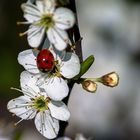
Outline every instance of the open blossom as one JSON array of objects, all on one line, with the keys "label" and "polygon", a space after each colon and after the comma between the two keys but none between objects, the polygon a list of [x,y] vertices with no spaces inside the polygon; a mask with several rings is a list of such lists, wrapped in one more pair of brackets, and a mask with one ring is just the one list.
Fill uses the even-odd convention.
[{"label": "open blossom", "polygon": [[[34,74],[38,77],[38,80],[37,85],[42,88],[47,92],[49,97],[55,100],[61,100],[68,95],[69,89],[67,84],[67,80],[64,80],[66,79],[70,79],[77,75],[79,73],[80,69],[80,64],[78,56],[74,53],[66,53],[64,59],[62,59],[55,53],[51,47],[49,49],[51,53],[48,54],[54,57],[54,61],[52,69],[49,72],[45,71],[47,69],[43,69],[43,70],[38,67],[38,64],[41,64],[49,66],[48,64],[52,64],[49,61],[51,60],[44,60],[48,57],[47,56],[43,56],[45,57],[41,60],[44,62],[37,61],[38,59],[38,57],[39,53],[36,57],[34,54],[32,49],[26,50],[18,54],[18,62],[28,71]],[[39,51],[42,53],[44,50]],[[64,78],[65,76],[65,79]]]},{"label": "open blossom", "polygon": [[24,18],[28,21],[21,24],[31,24],[29,27],[28,31],[24,33],[23,34],[27,33],[28,41],[30,46],[34,48],[38,48],[41,43],[46,33],[47,36],[50,42],[59,50],[63,50],[66,48],[69,41],[68,35],[66,31],[65,31],[73,26],[75,22],[75,18],[73,12],[70,10],[66,8],[61,7],[56,9],[55,6],[55,0],[36,0],[35,4],[33,4],[30,2],[25,3],[20,7],[22,7],[24,14]]},{"label": "open blossom", "polygon": [[69,119],[70,115],[70,114],[66,105],[61,101],[56,101],[52,100],[48,97],[46,92],[42,92],[35,84],[37,79],[34,76],[34,75],[26,71],[22,72],[20,81],[21,83],[21,90],[17,89],[15,89],[21,91],[24,95],[17,98],[13,99],[10,101],[8,103],[7,107],[9,111],[13,113],[17,116],[21,118],[21,120],[20,121],[15,124],[17,124],[23,120],[27,120],[35,118],[34,122],[37,129],[44,137],[51,139],[55,138],[57,136],[59,129],[59,122],[58,120],[66,121]]}]

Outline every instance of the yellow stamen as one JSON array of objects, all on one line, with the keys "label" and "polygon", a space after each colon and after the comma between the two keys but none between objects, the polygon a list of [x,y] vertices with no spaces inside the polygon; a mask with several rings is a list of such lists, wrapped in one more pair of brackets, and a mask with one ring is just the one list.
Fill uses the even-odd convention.
[{"label": "yellow stamen", "polygon": [[21,25],[21,22],[16,22],[17,25]]},{"label": "yellow stamen", "polygon": [[24,21],[26,22],[22,22],[18,21],[15,23],[18,25],[29,24],[31,23]]},{"label": "yellow stamen", "polygon": [[21,122],[24,120],[22,119],[20,120],[16,123],[14,123],[14,126],[16,126]]},{"label": "yellow stamen", "polygon": [[20,38],[21,37],[27,34],[27,32],[23,32],[25,33],[19,33]]}]

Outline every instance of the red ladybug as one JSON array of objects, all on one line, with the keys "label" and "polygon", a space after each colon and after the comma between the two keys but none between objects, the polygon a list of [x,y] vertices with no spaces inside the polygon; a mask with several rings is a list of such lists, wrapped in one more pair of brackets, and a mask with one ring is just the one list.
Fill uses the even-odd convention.
[{"label": "red ladybug", "polygon": [[41,50],[37,56],[37,61],[36,59],[38,69],[43,72],[47,72],[53,70],[54,66],[54,62],[55,62],[53,54],[47,49],[42,49],[44,50]]}]

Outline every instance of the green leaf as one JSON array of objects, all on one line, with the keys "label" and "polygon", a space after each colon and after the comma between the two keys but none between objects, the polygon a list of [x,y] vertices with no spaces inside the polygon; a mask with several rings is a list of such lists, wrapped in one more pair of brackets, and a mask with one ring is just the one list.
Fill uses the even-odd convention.
[{"label": "green leaf", "polygon": [[72,79],[77,80],[88,71],[92,64],[93,64],[94,60],[94,56],[92,55],[90,56],[85,60],[81,63],[80,73],[75,77]]}]

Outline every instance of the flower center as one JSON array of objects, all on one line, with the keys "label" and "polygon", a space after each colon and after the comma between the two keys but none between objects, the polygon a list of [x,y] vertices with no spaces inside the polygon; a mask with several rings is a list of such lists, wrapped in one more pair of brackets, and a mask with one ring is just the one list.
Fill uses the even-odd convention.
[{"label": "flower center", "polygon": [[49,15],[51,14],[47,15],[43,15],[40,21],[39,25],[43,26],[47,29],[46,30],[48,30],[48,28],[55,26],[54,25],[53,15]]},{"label": "flower center", "polygon": [[34,105],[32,106],[39,111],[44,111],[49,109],[48,106],[49,101],[50,103],[50,99],[48,98],[45,99],[44,96],[39,96],[41,97],[37,97],[37,98],[33,100]]},{"label": "flower center", "polygon": [[60,68],[60,64],[59,66],[58,61],[55,61],[54,67],[53,68],[50,72],[49,74],[50,76],[54,76],[61,77]]}]

